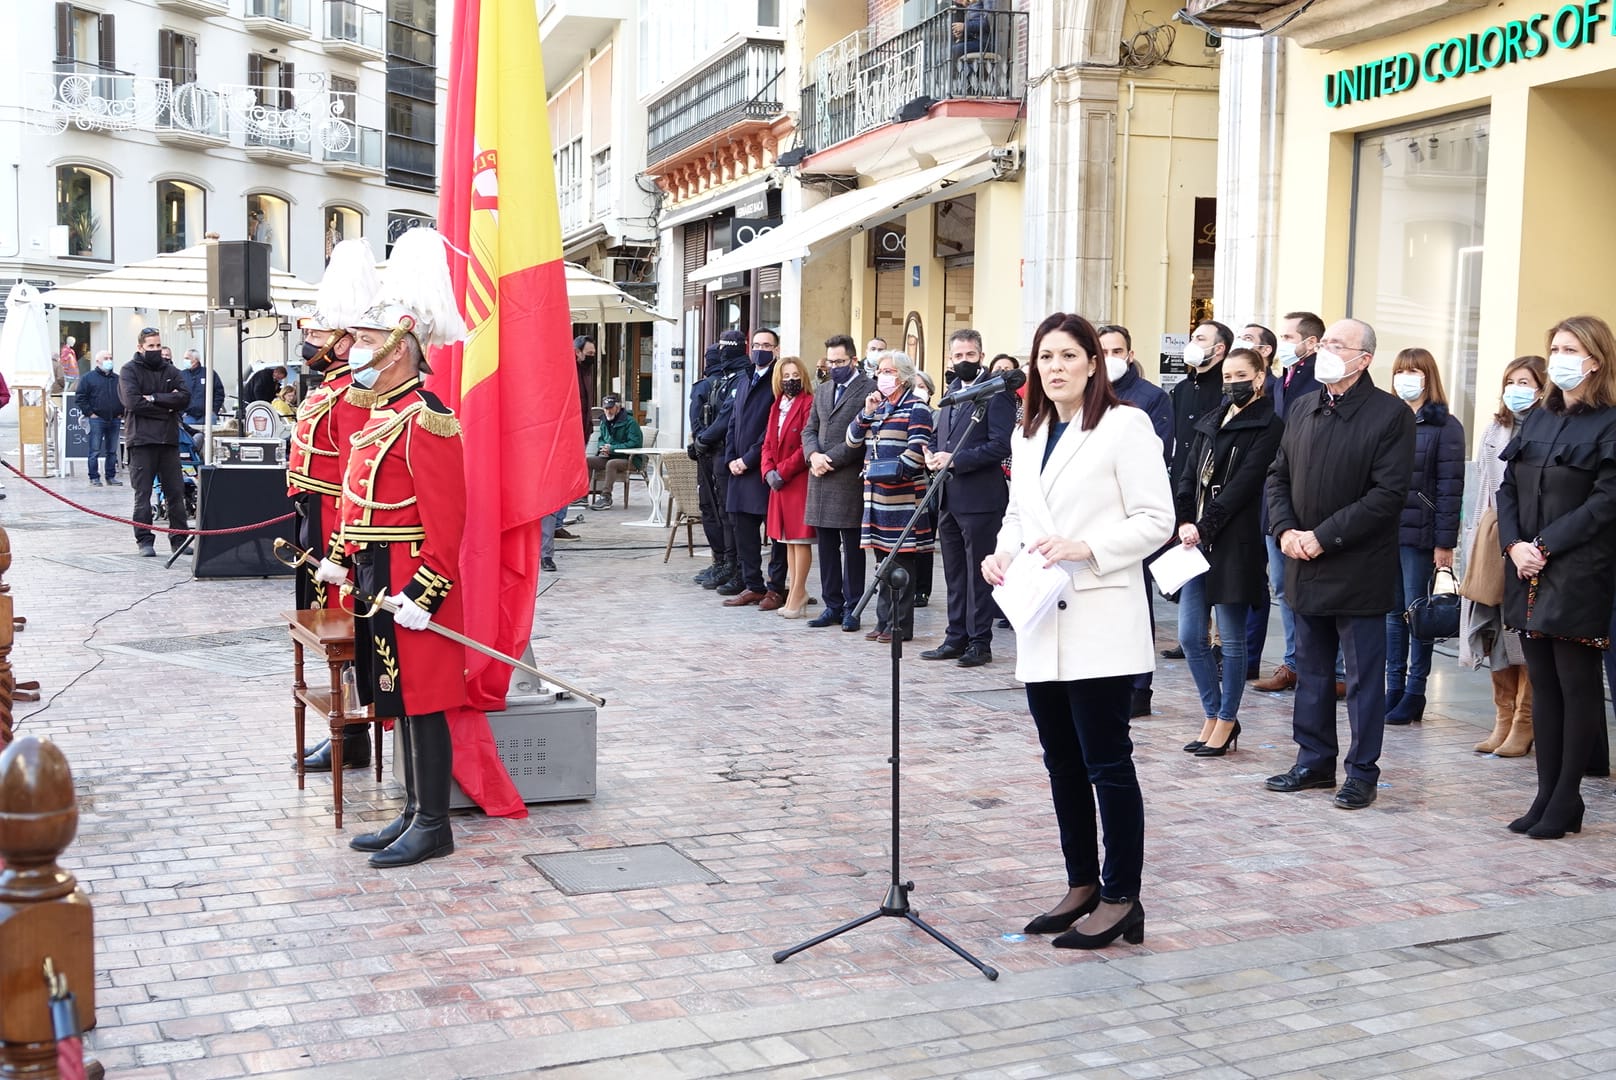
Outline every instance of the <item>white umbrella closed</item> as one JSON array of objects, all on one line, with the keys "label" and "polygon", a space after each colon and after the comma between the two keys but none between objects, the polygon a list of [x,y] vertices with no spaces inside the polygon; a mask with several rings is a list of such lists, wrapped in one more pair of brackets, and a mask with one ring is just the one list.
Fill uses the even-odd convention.
[{"label": "white umbrella closed", "polygon": [[18,384],[48,386],[53,378],[52,362],[56,354],[43,301],[38,290],[26,282],[19,282],[12,286],[6,299],[7,317],[0,335],[0,371],[9,386]]},{"label": "white umbrella closed", "polygon": [[575,264],[566,263],[565,272],[571,318],[574,323],[596,323],[613,324],[661,321],[672,323],[677,320],[636,299],[615,285]]}]

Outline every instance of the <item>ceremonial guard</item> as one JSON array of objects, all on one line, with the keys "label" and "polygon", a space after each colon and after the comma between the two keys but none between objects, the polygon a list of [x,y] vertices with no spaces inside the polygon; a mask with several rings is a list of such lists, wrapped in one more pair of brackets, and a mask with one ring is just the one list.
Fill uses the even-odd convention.
[{"label": "ceremonial guard", "polygon": [[[370,412],[347,401],[346,392],[353,380],[347,359],[353,338],[346,328],[358,320],[380,292],[373,251],[365,240],[348,240],[335,245],[314,306],[298,320],[304,335],[302,358],[309,369],[322,375],[322,381],[308,393],[298,408],[288,458],[288,491],[297,513],[297,545],[309,552],[323,551],[338,521],[342,481],[348,461],[350,440],[366,423]],[[315,579],[313,567],[300,568],[295,579],[296,606],[300,609],[342,606],[340,592]],[[353,727],[345,737],[342,756],[346,768],[366,768],[372,761],[367,728]],[[329,771],[333,763],[329,739],[309,751],[303,762],[305,771]]]},{"label": "ceremonial guard", "polygon": [[406,803],[399,818],[379,831],[352,839],[352,848],[373,853],[369,864],[381,868],[406,866],[454,852],[448,813],[453,753],[445,711],[466,703],[464,647],[427,629],[431,623],[462,630],[460,594],[454,589],[465,519],[463,452],[458,419],[420,383],[429,349],[461,340],[465,329],[452,299],[442,238],[434,230],[417,228],[395,243],[380,301],[350,327],[355,340],[348,356],[354,384],[346,391],[349,403],[369,410],[367,422],[354,437],[343,484],[340,519],[316,578],[331,586],[345,582],[352,567],[358,592],[387,600],[396,611],[359,605],[355,620],[355,665],[360,696],[378,715],[400,717],[397,730],[405,763]]}]

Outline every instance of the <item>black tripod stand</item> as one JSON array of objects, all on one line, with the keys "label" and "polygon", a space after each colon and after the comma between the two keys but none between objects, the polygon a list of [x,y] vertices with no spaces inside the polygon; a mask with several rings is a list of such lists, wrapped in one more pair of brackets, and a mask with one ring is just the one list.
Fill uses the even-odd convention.
[{"label": "black tripod stand", "polygon": [[[909,572],[895,561],[921,518],[932,506],[951,473],[952,465],[935,475],[926,495],[910,518],[892,549],[876,570],[874,578],[852,613],[860,616],[879,587],[886,590],[887,602],[896,624],[891,633],[891,753],[889,759],[891,778],[890,816],[891,838],[891,880],[885,898],[876,910],[801,943],[773,954],[776,963],[883,916],[905,919],[981,971],[990,980],[998,979],[998,970],[988,966],[920,918],[909,905],[908,895],[915,885],[902,880],[900,853],[900,683],[903,637],[898,599],[909,584]],[[985,414],[989,398],[977,399],[971,419],[961,437],[961,444]]]}]

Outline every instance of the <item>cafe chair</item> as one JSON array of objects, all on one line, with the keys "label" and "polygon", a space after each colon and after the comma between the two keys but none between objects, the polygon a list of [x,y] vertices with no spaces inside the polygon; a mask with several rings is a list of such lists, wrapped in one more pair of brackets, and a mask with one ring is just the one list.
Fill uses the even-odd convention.
[{"label": "cafe chair", "polygon": [[701,522],[698,463],[681,454],[662,455],[661,466],[666,490],[672,499],[669,515],[669,530],[663,563],[669,562],[679,526],[686,527],[687,554],[694,557],[693,528]]}]

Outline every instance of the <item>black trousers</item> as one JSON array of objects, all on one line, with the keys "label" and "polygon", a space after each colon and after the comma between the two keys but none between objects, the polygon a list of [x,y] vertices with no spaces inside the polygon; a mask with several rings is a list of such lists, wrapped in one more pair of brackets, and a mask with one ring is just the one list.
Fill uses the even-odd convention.
[{"label": "black trousers", "polygon": [[820,575],[826,613],[850,614],[863,594],[866,574],[866,558],[864,549],[860,546],[861,527],[841,529],[815,527],[820,565]]},{"label": "black trousers", "polygon": [[1533,693],[1533,734],[1539,788],[1530,813],[1549,825],[1563,826],[1580,816],[1583,806],[1579,785],[1604,731],[1604,705],[1601,681],[1601,651],[1566,639],[1522,637],[1522,645]]},{"label": "black trousers", "polygon": [[[181,530],[188,528],[185,504],[185,492],[178,445],[139,445],[128,447],[129,469],[134,495],[132,519],[140,523],[133,529],[137,544],[154,542],[154,533],[148,528],[153,522],[153,479],[161,481],[167,504],[169,528]],[[171,550],[178,550],[186,541],[186,536],[170,534],[169,539]]]},{"label": "black trousers", "polygon": [[766,579],[763,568],[762,551],[765,516],[739,512],[731,515],[735,521],[736,553],[742,573],[744,587],[748,590],[761,592],[768,590],[784,593],[786,588],[786,561],[784,544],[772,543]]},{"label": "black trousers", "polygon": [[1384,616],[1343,616],[1311,615],[1296,611],[1295,617],[1298,675],[1293,708],[1293,736],[1299,747],[1296,763],[1314,771],[1334,775],[1339,754],[1334,669],[1338,651],[1344,656],[1348,719],[1352,738],[1344,760],[1346,776],[1377,783],[1380,775],[1378,761],[1384,741],[1386,636]]},{"label": "black trousers", "polygon": [[[943,644],[961,647],[972,644],[990,648],[993,636],[994,606],[990,589],[980,572],[980,563],[993,552],[1003,515],[998,513],[957,513],[946,509],[940,516],[938,532],[946,586],[948,623]],[[917,592],[927,592],[917,584]]]},{"label": "black trousers", "polygon": [[[323,502],[319,495],[304,492],[294,496],[293,502],[296,515],[296,544],[316,558],[324,555],[330,542],[329,532],[324,531]],[[298,610],[325,607],[328,586],[314,579],[314,567],[304,565],[298,569],[295,579],[295,603]]]},{"label": "black trousers", "polygon": [[731,475],[721,453],[706,458],[715,501],[714,509],[722,535],[722,546],[728,560],[734,563],[738,558],[738,548],[735,517],[727,511],[727,497]]},{"label": "black trousers", "polygon": [[731,556],[722,516],[722,500],[717,491],[717,483],[714,472],[714,455],[700,455],[697,460],[697,474],[700,510],[704,532],[715,562],[723,563]]},{"label": "black trousers", "polygon": [[[899,590],[893,590],[882,584],[877,593],[877,629],[882,631],[901,632],[906,639],[913,635],[916,564],[917,557],[914,553],[898,554],[894,564],[907,572],[906,584]],[[871,549],[878,563],[886,558],[887,552],[881,549]]]}]

